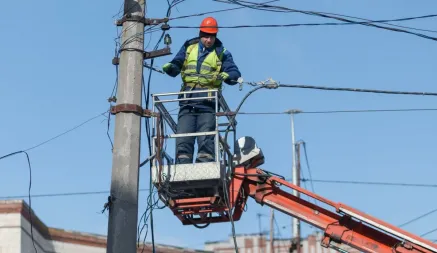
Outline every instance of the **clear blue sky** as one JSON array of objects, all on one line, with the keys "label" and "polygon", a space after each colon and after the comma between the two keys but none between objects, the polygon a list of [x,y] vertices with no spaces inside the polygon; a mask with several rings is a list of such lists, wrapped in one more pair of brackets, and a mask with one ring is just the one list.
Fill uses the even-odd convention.
[{"label": "clear blue sky", "polygon": [[[2,115],[0,155],[30,147],[54,136],[109,108],[108,99],[115,79],[115,69],[111,62],[114,52],[116,30],[112,16],[117,13],[123,1],[62,1],[3,1],[0,19],[1,39],[0,88]],[[221,29],[219,37],[233,54],[245,80],[260,81],[271,77],[284,83],[381,89],[435,91],[437,42],[419,37],[362,26],[350,26],[278,28]],[[436,112],[409,112],[405,113],[305,114],[296,116],[296,138],[306,140],[314,179],[436,183]],[[110,144],[106,134],[106,120],[101,117],[72,132],[29,152],[33,169],[32,194],[109,190],[112,158]],[[247,101],[241,111],[283,111],[293,108],[309,111],[318,110],[420,108],[436,108],[437,98],[291,89],[257,91]],[[329,184],[315,183],[315,192],[332,200],[345,203],[393,224],[398,225],[435,208],[435,189],[379,186]],[[40,198],[33,198],[32,205],[37,214],[48,226],[93,233],[107,234],[107,216],[100,213],[108,195]],[[264,116],[240,115],[238,134],[253,136],[265,153],[266,161],[264,168],[289,178],[291,174],[290,124],[288,115]],[[365,1],[325,0],[321,1],[281,1],[276,4],[293,8],[337,13],[373,19],[395,18],[431,14],[437,9],[436,1]],[[213,225],[203,230],[181,225],[168,209],[154,211],[156,242],[201,248],[206,240],[226,240],[231,231],[230,224]],[[245,9],[214,15],[222,25],[328,22],[332,20],[297,14],[272,13]],[[29,175],[25,155],[19,155],[0,161],[0,196],[26,195]],[[257,212],[269,215],[269,209],[250,200],[248,210],[236,225],[237,233],[258,232]],[[226,4],[210,1],[188,0],[172,11],[172,17],[231,7]],[[152,93],[179,90],[180,79],[154,73],[152,77]],[[421,234],[436,228],[437,212],[404,228],[414,233]],[[169,31],[173,41],[172,50],[175,54],[183,42],[197,34],[196,29],[174,29]],[[236,107],[249,88],[239,91],[237,86],[225,88],[226,99],[232,108]],[[166,1],[149,1],[148,17],[164,17],[167,8]],[[406,22],[402,25],[437,30],[436,18]],[[277,213],[278,222],[287,229],[281,229],[282,236],[290,235],[290,217]],[[203,16],[173,21],[171,25],[198,25]],[[145,211],[147,194],[140,193],[140,214]],[[148,186],[148,174],[144,171],[141,175],[141,189]],[[161,66],[174,56],[157,58],[154,65]],[[150,45],[154,45],[160,33],[154,33]],[[142,159],[148,152],[143,138]],[[268,229],[268,218],[263,219],[263,229]],[[437,239],[436,232],[426,238]],[[304,225],[304,234],[312,231]]]}]

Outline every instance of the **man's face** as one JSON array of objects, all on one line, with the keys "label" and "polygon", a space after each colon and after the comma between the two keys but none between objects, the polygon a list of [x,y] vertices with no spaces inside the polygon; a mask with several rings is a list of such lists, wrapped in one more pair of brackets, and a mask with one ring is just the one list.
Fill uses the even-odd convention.
[{"label": "man's face", "polygon": [[215,41],[215,36],[211,35],[204,35],[206,36],[202,36],[201,39],[202,44],[207,48],[209,48],[214,45]]}]

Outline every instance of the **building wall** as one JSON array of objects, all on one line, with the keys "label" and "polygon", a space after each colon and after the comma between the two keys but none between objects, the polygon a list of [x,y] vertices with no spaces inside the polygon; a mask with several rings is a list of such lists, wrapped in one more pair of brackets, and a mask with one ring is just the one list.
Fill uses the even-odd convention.
[{"label": "building wall", "polygon": [[21,229],[19,221],[21,214],[11,213],[0,215],[0,253],[20,253],[21,251],[20,239],[21,233]]},{"label": "building wall", "polygon": [[[35,214],[29,214],[30,208],[22,201],[8,200],[6,201],[0,201],[0,253],[34,253],[36,248],[39,253],[74,253],[78,252],[85,253],[106,253],[106,237],[104,236],[77,232],[47,227]],[[156,252],[163,253],[197,253],[206,252],[197,250],[159,244],[155,246]],[[138,248],[137,252],[152,253],[152,248],[150,244],[146,244],[143,252],[142,247]],[[32,219],[33,229],[31,230],[30,216]]]},{"label": "building wall", "polygon": [[[263,235],[254,234],[252,235],[238,235],[236,236],[239,252],[244,253],[272,253],[270,250],[270,242],[268,238]],[[322,247],[320,243],[322,239],[321,235],[315,234],[301,239],[301,253],[336,253],[336,250]],[[205,245],[204,250],[211,251],[218,253],[226,253],[235,252],[233,237],[230,237],[227,241],[207,242]],[[291,239],[283,239],[275,238],[273,245],[274,253],[289,253],[289,249],[291,245]],[[341,247],[352,253],[358,253],[358,251],[345,246]]]}]

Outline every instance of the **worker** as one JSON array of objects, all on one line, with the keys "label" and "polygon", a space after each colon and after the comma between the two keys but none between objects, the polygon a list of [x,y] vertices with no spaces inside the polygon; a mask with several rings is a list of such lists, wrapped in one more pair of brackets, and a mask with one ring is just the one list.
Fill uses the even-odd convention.
[{"label": "worker", "polygon": [[[200,26],[199,36],[186,41],[172,60],[163,66],[163,71],[173,78],[181,73],[182,83],[181,91],[200,91],[205,90],[205,92],[187,94],[187,98],[204,97],[215,95],[207,91],[211,89],[222,89],[222,81],[230,85],[235,85],[241,74],[233,59],[232,54],[223,45],[221,41],[217,38],[218,28],[217,20],[212,17],[207,17],[202,22]],[[214,99],[203,99],[197,100],[180,101],[179,106],[177,133],[186,133],[207,132],[216,130],[215,112],[215,103]],[[176,137],[176,164],[185,164],[193,162],[194,146],[196,137]],[[198,151],[195,162],[199,163],[215,161],[215,154],[214,135],[197,136]]]}]

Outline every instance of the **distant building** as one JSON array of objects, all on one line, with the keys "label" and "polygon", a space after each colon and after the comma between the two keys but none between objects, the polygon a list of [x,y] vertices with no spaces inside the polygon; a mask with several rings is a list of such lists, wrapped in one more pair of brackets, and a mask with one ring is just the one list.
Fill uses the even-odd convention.
[{"label": "distant building", "polygon": [[[242,253],[270,253],[270,241],[265,235],[255,234],[241,234],[236,236],[237,245],[239,250],[238,251]],[[315,234],[301,239],[301,249],[300,253],[335,253],[339,251],[330,248],[322,247],[320,243],[323,238],[320,234]],[[231,235],[228,240],[208,242],[205,243],[204,250],[219,253],[228,253],[235,252],[235,246],[233,237]],[[291,239],[275,238],[273,243],[274,253],[290,253]],[[358,253],[359,251],[343,245],[341,248],[352,253]]]},{"label": "distant building", "polygon": [[[48,227],[32,212],[33,235],[35,246],[37,249],[38,253],[74,253],[78,252],[83,253],[106,253],[106,237],[98,235],[69,231]],[[29,210],[29,206],[22,200],[8,200],[6,201],[0,201],[0,253],[11,253],[34,252],[34,248],[31,235],[31,230]],[[190,249],[179,247],[155,244],[156,252],[163,253],[178,253],[187,252],[185,253],[206,252],[205,251]],[[151,245],[146,244],[143,252],[147,253],[152,252]],[[137,250],[142,253],[142,247]]]}]

